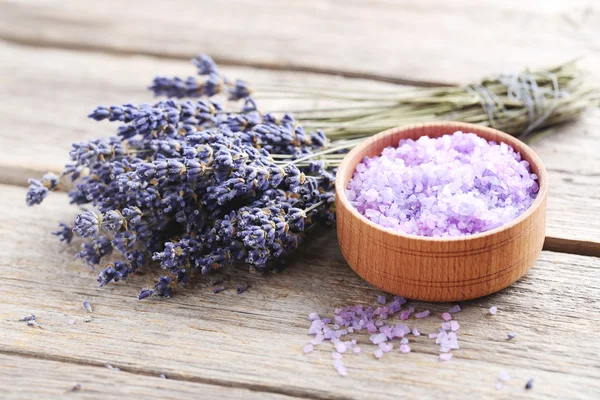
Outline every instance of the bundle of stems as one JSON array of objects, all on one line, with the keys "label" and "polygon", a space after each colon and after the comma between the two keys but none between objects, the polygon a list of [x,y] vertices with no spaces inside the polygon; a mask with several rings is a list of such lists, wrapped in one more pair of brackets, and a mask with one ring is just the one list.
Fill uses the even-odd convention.
[{"label": "bundle of stems", "polygon": [[[386,129],[407,124],[439,120],[449,120],[467,122],[492,127],[521,138],[526,138],[532,133],[557,124],[576,119],[587,107],[599,105],[600,97],[595,88],[584,82],[581,72],[574,61],[553,68],[535,71],[527,71],[517,74],[504,74],[470,85],[427,88],[412,88],[405,90],[381,90],[353,92],[344,89],[298,86],[257,87],[257,95],[278,96],[284,93],[288,97],[293,96],[310,100],[313,104],[317,100],[335,101],[334,107],[280,111],[292,112],[306,128],[321,128],[332,142],[332,147],[358,142],[338,142],[343,140],[364,138]],[[333,155],[326,157],[335,163]]]}]

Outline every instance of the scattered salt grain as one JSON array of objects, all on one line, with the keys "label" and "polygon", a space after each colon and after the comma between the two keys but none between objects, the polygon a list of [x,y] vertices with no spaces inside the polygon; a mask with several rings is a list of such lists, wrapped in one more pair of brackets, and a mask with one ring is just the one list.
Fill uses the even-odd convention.
[{"label": "scattered salt grain", "polygon": [[444,319],[446,321],[450,321],[452,318],[452,316],[448,313],[446,312],[442,314],[442,319]]},{"label": "scattered salt grain", "polygon": [[167,379],[167,378],[165,374],[161,374],[158,376],[162,379]]},{"label": "scattered salt grain", "polygon": [[383,343],[379,343],[379,348],[385,353],[390,352],[393,348],[393,344],[384,342]]},{"label": "scattered salt grain", "polygon": [[450,322],[450,330],[454,332],[459,330],[460,326],[458,322],[458,321],[453,320],[451,321]]},{"label": "scattered salt grain", "polygon": [[409,353],[411,350],[410,346],[407,344],[401,344],[399,348],[399,351],[402,353]]},{"label": "scattered salt grain", "polygon": [[497,307],[496,306],[492,306],[491,308],[490,306],[489,313],[492,315],[496,315],[497,311]]},{"label": "scattered salt grain", "polygon": [[441,353],[439,356],[440,361],[448,361],[454,356],[450,353]]},{"label": "scattered salt grain", "polygon": [[381,349],[377,349],[373,354],[374,354],[375,358],[380,359],[380,358],[383,357],[383,353],[384,354],[382,350]]},{"label": "scattered salt grain", "polygon": [[116,371],[120,371],[120,368],[116,367],[111,366],[113,365],[107,364],[104,366],[108,369]]},{"label": "scattered salt grain", "polygon": [[93,311],[91,304],[87,301],[84,301],[83,304],[84,308],[87,312],[92,313]]},{"label": "scattered salt grain", "polygon": [[442,329],[447,330],[445,331],[450,331],[451,329],[451,322],[443,322],[441,325]]},{"label": "scattered salt grain", "polygon": [[366,157],[357,166],[353,176],[346,188],[347,197],[357,211],[375,223],[400,232],[423,236],[464,236],[496,228],[518,217],[533,203],[539,189],[536,175],[532,173],[528,163],[511,146],[488,141],[474,134],[460,132],[435,138],[422,137],[417,140],[404,139],[399,142],[397,148],[389,147],[384,149],[379,157]]},{"label": "scattered salt grain", "polygon": [[413,328],[412,330],[412,334],[415,336],[419,336],[421,335],[417,328]]},{"label": "scattered salt grain", "polygon": [[532,378],[528,380],[525,386],[525,389],[528,390],[532,389],[533,387],[533,385],[534,379]]},{"label": "scattered salt grain", "polygon": [[385,296],[384,295],[380,295],[377,297],[377,301],[378,303],[383,305],[386,304],[386,300],[387,301]]},{"label": "scattered salt grain", "polygon": [[501,390],[503,386],[502,383],[498,382],[495,386],[496,390]]},{"label": "scattered salt grain", "polygon": [[311,312],[308,316],[308,319],[311,321],[320,320],[319,314],[315,312]]},{"label": "scattered salt grain", "polygon": [[400,342],[402,344],[408,344],[409,342],[408,338],[402,338]]},{"label": "scattered salt grain", "polygon": [[427,335],[429,336],[427,337],[432,338],[437,338],[438,334],[439,333],[431,333]]},{"label": "scattered salt grain", "polygon": [[505,370],[501,370],[499,374],[498,379],[503,382],[507,382],[510,380],[510,376],[509,375]]},{"label": "scattered salt grain", "polygon": [[335,360],[334,362],[334,366],[339,375],[344,376],[348,375],[347,374],[347,371],[342,361],[340,360]]},{"label": "scattered salt grain", "polygon": [[357,346],[353,348],[353,353],[357,354],[361,352],[361,348]]},{"label": "scattered salt grain", "polygon": [[342,342],[337,342],[336,344],[335,342],[335,347],[338,353],[342,353],[346,352],[347,348],[345,344]]},{"label": "scattered salt grain", "polygon": [[416,318],[421,319],[426,317],[430,315],[430,311],[429,310],[425,310],[425,311],[420,312],[416,314],[415,315]]},{"label": "scattered salt grain", "polygon": [[373,344],[378,344],[387,341],[388,339],[386,335],[382,333],[378,334],[375,334],[370,336],[370,339]]},{"label": "scattered salt grain", "polygon": [[332,352],[332,357],[334,360],[338,360],[343,358],[343,355],[337,352]]},{"label": "scattered salt grain", "polygon": [[90,322],[92,321],[92,317],[91,316],[87,316],[84,318],[84,322]]},{"label": "scattered salt grain", "polygon": [[461,311],[461,307],[459,305],[455,305],[449,309],[448,312],[449,313],[457,313]]},{"label": "scattered salt grain", "polygon": [[333,327],[334,330],[336,330],[340,328],[340,325],[338,324],[334,324]]},{"label": "scattered salt grain", "polygon": [[304,355],[305,354],[312,352],[314,349],[314,348],[312,344],[307,344],[309,345],[304,346],[303,351]]},{"label": "scattered salt grain", "polygon": [[511,340],[515,338],[516,337],[516,333],[512,332],[508,332],[507,336],[507,340]]},{"label": "scattered salt grain", "polygon": [[75,320],[71,319],[66,322],[70,325],[73,325],[75,322]]}]

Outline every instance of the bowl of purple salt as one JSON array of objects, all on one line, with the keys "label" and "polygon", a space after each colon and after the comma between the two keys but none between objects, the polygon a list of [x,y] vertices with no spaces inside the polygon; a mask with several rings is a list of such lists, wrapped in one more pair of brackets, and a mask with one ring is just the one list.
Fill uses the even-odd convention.
[{"label": "bowl of purple salt", "polygon": [[408,298],[429,301],[455,301],[476,298],[501,290],[521,278],[537,260],[544,243],[547,194],[547,173],[539,157],[527,146],[516,138],[494,129],[465,123],[437,122],[391,129],[373,136],[351,151],[343,160],[336,177],[336,208],[338,237],[342,253],[349,264],[362,278],[385,291]]}]

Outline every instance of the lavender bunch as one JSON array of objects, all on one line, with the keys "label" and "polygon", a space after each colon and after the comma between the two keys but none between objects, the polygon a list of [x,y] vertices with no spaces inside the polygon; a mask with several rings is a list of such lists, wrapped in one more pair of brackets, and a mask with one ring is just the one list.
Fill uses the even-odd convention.
[{"label": "lavender bunch", "polygon": [[[262,272],[279,268],[301,242],[304,234],[318,224],[330,225],[333,221],[333,170],[315,159],[328,142],[322,131],[306,132],[291,115],[277,116],[260,112],[246,84],[241,81],[232,82],[220,74],[212,59],[202,55],[193,60],[203,80],[157,77],[150,89],[157,95],[172,97],[152,104],[99,106],[89,116],[92,120],[117,122],[116,136],[72,144],[69,162],[59,176],[47,174],[40,180],[31,180],[26,200],[28,205],[40,204],[50,191],[69,188],[71,203],[90,207],[76,216],[72,225],[62,223],[55,235],[69,244],[76,235],[83,242],[77,256],[93,268],[104,263],[97,279],[101,286],[126,279],[139,268],[160,268],[163,274],[152,288],[141,290],[140,299],[152,296],[170,297],[175,285],[185,285],[196,271],[205,274],[233,263],[245,263],[254,271]],[[231,100],[241,100],[240,110],[227,110],[213,97],[226,92]],[[194,100],[179,100],[192,96]]]}]

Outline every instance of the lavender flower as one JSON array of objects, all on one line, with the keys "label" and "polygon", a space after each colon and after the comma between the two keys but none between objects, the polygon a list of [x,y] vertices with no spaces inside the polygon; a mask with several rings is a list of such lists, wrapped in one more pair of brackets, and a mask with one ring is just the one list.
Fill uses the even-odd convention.
[{"label": "lavender flower", "polygon": [[[78,257],[92,267],[99,264],[111,253],[111,262],[101,266],[97,279],[100,286],[126,279],[139,268],[160,267],[164,274],[153,286],[138,293],[140,300],[151,296],[170,297],[175,285],[185,285],[197,270],[205,274],[232,263],[247,263],[255,271],[275,270],[282,266],[286,257],[299,246],[306,230],[316,224],[330,224],[334,221],[333,198],[334,171],[321,162],[309,162],[312,153],[328,144],[323,132],[306,132],[291,115],[262,114],[251,94],[250,86],[242,80],[231,81],[222,75],[210,57],[200,56],[193,60],[201,77],[181,78],[156,78],[151,88],[157,94],[173,97],[150,104],[128,104],[98,107],[89,114],[92,120],[118,122],[117,136],[75,143],[70,152],[70,160],[60,177],[70,178],[74,185],[68,194],[72,203],[87,207],[75,219],[72,227],[63,223],[55,234],[68,244],[75,233],[83,239]],[[31,180],[26,200],[29,205],[40,203],[60,183],[57,175],[47,174],[40,180]],[[237,111],[225,110],[220,104],[206,98],[226,92],[231,100],[243,100]],[[237,288],[238,293],[244,292],[248,286],[243,284]],[[303,157],[298,166],[293,160]],[[188,96],[195,100],[177,100]]]}]

